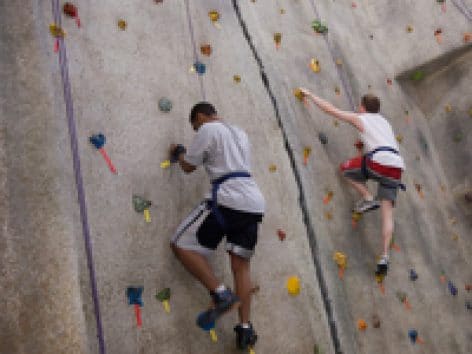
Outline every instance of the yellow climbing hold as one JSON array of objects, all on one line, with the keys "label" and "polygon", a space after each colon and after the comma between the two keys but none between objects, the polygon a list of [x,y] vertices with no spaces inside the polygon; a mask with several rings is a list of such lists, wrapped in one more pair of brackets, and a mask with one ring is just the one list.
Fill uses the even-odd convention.
[{"label": "yellow climbing hold", "polygon": [[164,309],[166,313],[170,313],[170,304],[168,300],[163,300],[162,302]]},{"label": "yellow climbing hold", "polygon": [[279,32],[274,33],[274,36],[273,36],[276,47],[276,49],[279,49],[281,44],[282,34]]},{"label": "yellow climbing hold", "polygon": [[409,25],[406,27],[406,30],[408,33],[412,33],[414,29],[413,28],[411,25]]},{"label": "yellow climbing hold", "polygon": [[340,59],[336,59],[336,65],[341,66],[343,65],[343,61]]},{"label": "yellow climbing hold", "polygon": [[236,83],[240,83],[241,79],[240,75],[234,75],[233,77],[233,81]]},{"label": "yellow climbing hold", "polygon": [[347,257],[344,253],[337,251],[339,252],[335,252],[333,256],[333,259],[340,268],[345,268],[347,264]]},{"label": "yellow climbing hold", "polygon": [[296,88],[293,93],[294,93],[294,95],[299,101],[303,101],[304,97],[305,99],[305,94],[300,90],[302,89]]},{"label": "yellow climbing hold", "polygon": [[273,173],[276,172],[277,168],[278,167],[274,164],[271,164],[269,167],[269,172]]},{"label": "yellow climbing hold", "polygon": [[212,22],[215,23],[219,20],[220,16],[218,11],[214,10],[212,10],[208,12],[209,17]]},{"label": "yellow climbing hold", "polygon": [[445,105],[445,110],[448,114],[449,113],[452,111],[452,107],[449,103]]},{"label": "yellow climbing hold", "polygon": [[120,30],[124,31],[125,29],[126,31],[127,26],[127,22],[123,19],[119,19],[117,23],[118,26]]},{"label": "yellow climbing hold", "polygon": [[209,331],[211,340],[212,340],[212,342],[216,343],[218,339],[217,336],[216,331],[214,329],[210,329]]},{"label": "yellow climbing hold", "polygon": [[341,92],[339,87],[337,85],[335,88],[335,94],[339,96]]},{"label": "yellow climbing hold", "polygon": [[64,30],[56,24],[55,23],[51,23],[49,26],[49,30],[52,36],[57,38],[58,37],[64,37],[66,34]]},{"label": "yellow climbing hold", "polygon": [[287,286],[287,290],[290,295],[295,296],[299,294],[300,292],[300,279],[296,276],[291,276],[287,281],[286,288]]},{"label": "yellow climbing hold", "polygon": [[147,209],[144,209],[143,214],[144,212],[144,216],[145,222],[150,223],[151,221],[150,213],[149,209],[145,208]]},{"label": "yellow climbing hold", "polygon": [[311,68],[313,72],[317,73],[321,72],[319,71],[321,70],[319,61],[315,58],[312,58],[310,62],[310,68]]},{"label": "yellow climbing hold", "polygon": [[160,167],[163,169],[169,168],[171,164],[170,160],[166,160],[162,162],[161,161]]},{"label": "yellow climbing hold", "polygon": [[397,142],[401,144],[403,140],[403,136],[401,135],[396,135],[396,138]]}]

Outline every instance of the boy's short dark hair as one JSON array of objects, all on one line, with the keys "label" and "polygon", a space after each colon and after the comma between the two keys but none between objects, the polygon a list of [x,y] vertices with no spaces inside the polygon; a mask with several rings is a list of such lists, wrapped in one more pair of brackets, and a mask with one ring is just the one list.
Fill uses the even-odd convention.
[{"label": "boy's short dark hair", "polygon": [[211,104],[207,102],[200,102],[196,104],[195,104],[191,110],[190,115],[190,122],[192,123],[194,122],[196,118],[198,113],[200,113],[208,116],[212,116],[217,114],[215,107]]},{"label": "boy's short dark hair", "polygon": [[380,109],[380,99],[376,96],[372,94],[367,94],[362,97],[361,103],[365,108],[367,112],[372,113],[378,113]]}]

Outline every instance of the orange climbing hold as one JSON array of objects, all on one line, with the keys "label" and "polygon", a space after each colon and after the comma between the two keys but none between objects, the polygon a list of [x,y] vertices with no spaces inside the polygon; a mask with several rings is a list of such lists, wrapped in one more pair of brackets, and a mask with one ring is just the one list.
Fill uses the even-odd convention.
[{"label": "orange climbing hold", "polygon": [[312,149],[311,151],[311,147],[305,147],[303,151],[303,163],[306,167],[307,165],[309,156],[310,156]]},{"label": "orange climbing hold", "polygon": [[275,32],[277,33],[274,33],[273,37],[277,51],[280,48],[281,44],[282,34],[279,32]]},{"label": "orange climbing hold", "polygon": [[472,32],[466,32],[468,33],[464,33],[463,38],[464,43],[470,43],[468,42],[472,41]]},{"label": "orange climbing hold", "polygon": [[212,52],[212,48],[210,44],[206,43],[207,44],[202,44],[200,48],[202,55],[209,56],[210,56]]},{"label": "orange climbing hold", "polygon": [[434,35],[438,44],[441,44],[442,42],[442,30],[443,29],[439,28],[435,30]]},{"label": "orange climbing hold", "polygon": [[324,198],[323,199],[323,204],[327,205],[331,200],[334,194],[333,191],[328,191]]},{"label": "orange climbing hold", "polygon": [[359,319],[357,322],[357,326],[359,330],[364,331],[366,330],[368,326],[365,320],[363,319]]}]

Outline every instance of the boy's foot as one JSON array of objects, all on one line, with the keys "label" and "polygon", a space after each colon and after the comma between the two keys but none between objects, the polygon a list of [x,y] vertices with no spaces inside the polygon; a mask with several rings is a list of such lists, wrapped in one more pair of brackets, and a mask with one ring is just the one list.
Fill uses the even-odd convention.
[{"label": "boy's foot", "polygon": [[353,212],[360,213],[360,214],[373,210],[378,209],[380,206],[380,202],[374,199],[375,200],[368,200],[362,199],[358,201],[353,209]]},{"label": "boy's foot", "polygon": [[245,328],[240,324],[239,324],[233,328],[236,333],[236,344],[237,348],[241,350],[245,350],[250,346],[254,346],[258,338],[256,333],[251,323],[249,323],[249,328]]},{"label": "boy's foot", "polygon": [[240,299],[229,289],[225,289],[224,291],[212,293],[213,303],[214,301],[214,307],[209,309],[200,315],[197,320],[197,325],[202,328],[206,328],[215,322],[220,316],[236,307],[240,305]]},{"label": "boy's foot", "polygon": [[388,270],[388,256],[384,255],[383,256],[382,255],[377,263],[377,266],[376,275],[381,275],[385,276],[387,274]]}]

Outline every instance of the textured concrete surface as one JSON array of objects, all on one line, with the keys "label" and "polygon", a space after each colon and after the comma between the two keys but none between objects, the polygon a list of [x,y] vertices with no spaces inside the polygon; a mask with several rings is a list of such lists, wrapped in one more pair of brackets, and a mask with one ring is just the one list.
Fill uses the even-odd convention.
[{"label": "textured concrete surface", "polygon": [[[351,353],[472,353],[471,311],[463,306],[472,296],[463,286],[472,283],[471,251],[472,205],[463,195],[471,190],[471,46],[463,41],[463,33],[472,31],[472,24],[460,9],[471,9],[470,1],[447,1],[446,13],[434,0],[369,1],[316,1],[181,1],[81,1],[77,2],[83,26],[79,30],[72,19],[62,17],[75,117],[106,353],[235,353],[232,329],[236,314],[227,315],[217,326],[219,341],[215,344],[194,325],[195,315],[209,304],[206,292],[185,272],[172,255],[167,242],[176,226],[209,187],[203,171],[186,176],[176,168],[160,169],[168,145],[173,142],[190,143],[193,133],[187,121],[191,105],[204,98],[215,104],[221,116],[247,130],[253,145],[254,174],[269,205],[253,265],[253,278],[262,290],[254,296],[253,321],[260,336],[257,353],[312,353],[315,342],[326,353],[338,352]],[[0,283],[3,313],[0,322],[0,353],[99,353],[95,315],[73,168],[60,68],[48,27],[53,20],[51,1],[24,1],[20,3],[0,1],[0,223]],[[379,213],[368,214],[353,230],[349,213],[355,197],[338,175],[337,165],[354,154],[355,133],[314,108],[295,100],[292,89],[303,85],[345,109],[351,109],[368,90],[381,96],[382,110],[402,139],[401,150],[407,165],[407,192],[400,194],[396,211],[395,240],[401,251],[393,251],[392,266],[382,295],[372,276],[381,241]],[[132,307],[126,304],[125,289],[132,285],[144,286],[143,327],[137,330]],[[107,137],[106,149],[119,172],[111,175],[99,153],[88,144],[88,135],[102,131]],[[139,194],[153,202],[150,225],[132,209],[131,195]],[[232,282],[227,258],[222,250],[213,261],[220,277],[228,284]],[[166,286],[172,288],[171,313],[166,314],[153,295]],[[335,251],[345,252],[349,258],[344,280],[339,280],[332,256]],[[288,296],[284,283],[291,274],[302,278],[302,292],[297,298]],[[318,17],[330,27],[327,36],[315,35],[309,25]],[[197,56],[208,68],[202,77],[188,71]],[[171,113],[161,113],[156,102],[166,96],[174,103]],[[425,344],[411,344],[406,332],[415,327]],[[399,291],[406,292],[413,309],[407,311],[395,295]],[[314,56],[321,62],[321,73],[314,74],[307,65]],[[212,24],[207,15],[212,8],[220,11],[219,27]],[[201,56],[199,46],[209,42],[214,50],[210,57]],[[363,317],[370,326],[364,333],[357,330],[357,320]],[[303,148],[313,148],[307,166],[303,166]],[[446,285],[450,279],[458,288],[458,296],[452,296]],[[287,232],[287,240],[281,243],[275,234],[279,227]],[[281,48],[276,50],[273,38],[275,31],[282,34]],[[420,275],[416,283],[407,279],[410,267]],[[321,201],[329,189],[335,194],[327,206]],[[381,328],[372,328],[372,314],[380,316]],[[127,20],[127,29],[121,32],[116,25],[119,18]],[[420,69],[426,77],[412,82],[411,75]],[[328,135],[328,145],[318,142],[319,131]],[[433,33],[440,26],[443,43],[437,43]],[[232,82],[235,74],[242,76],[239,84]],[[268,172],[271,164],[278,166],[276,172]]]}]

